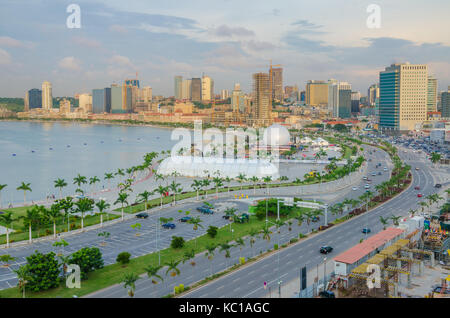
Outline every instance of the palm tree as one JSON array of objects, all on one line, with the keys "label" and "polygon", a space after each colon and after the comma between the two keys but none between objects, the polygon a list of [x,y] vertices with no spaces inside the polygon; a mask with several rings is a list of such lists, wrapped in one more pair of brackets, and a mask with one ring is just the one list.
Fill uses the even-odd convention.
[{"label": "palm tree", "polygon": [[160,185],[158,185],[160,186],[156,189],[154,191],[160,194],[160,208],[162,208],[163,202],[163,196],[165,196],[168,191],[168,187],[164,187]]},{"label": "palm tree", "polygon": [[219,177],[214,177],[213,180],[214,185],[215,183],[216,193],[216,198],[218,198],[218,188],[222,186],[223,186],[223,179]]},{"label": "palm tree", "polygon": [[211,277],[213,273],[212,264],[212,260],[214,257],[214,253],[217,247],[215,244],[211,244],[206,246],[206,250],[205,257],[207,257],[210,261]]},{"label": "palm tree", "polygon": [[192,271],[196,264],[194,260],[193,262],[194,257],[195,259],[195,250],[193,249],[189,250],[191,251],[186,251],[183,256],[183,264],[187,261],[192,260],[191,262],[190,263],[192,267]]},{"label": "palm tree", "polygon": [[197,202],[199,199],[199,191],[203,188],[203,184],[201,180],[193,180],[193,184],[192,182],[191,186],[197,193]]},{"label": "palm tree", "polygon": [[159,279],[162,283],[163,281],[163,279],[158,273],[162,267],[163,266],[154,266],[150,265],[144,268],[144,269],[147,274],[148,278],[151,279],[153,284],[158,284],[157,280],[155,279]]},{"label": "palm tree", "polygon": [[172,181],[171,185],[170,183],[169,189],[173,191],[173,201],[175,205],[176,203],[176,194],[180,192],[181,192],[181,190],[180,185],[182,184],[177,183],[174,181]]},{"label": "palm tree", "polygon": [[[232,179],[228,176],[226,178],[225,176],[224,182],[225,182],[229,185],[231,183]],[[230,190],[230,186],[228,186],[227,191],[229,195]]]},{"label": "palm tree", "polygon": [[58,179],[54,181],[54,186],[55,188],[59,188],[60,195],[60,199],[62,199],[62,188],[67,186],[68,185],[67,182],[66,183],[64,179],[62,179],[58,178]]},{"label": "palm tree", "polygon": [[38,223],[40,219],[40,214],[39,210],[37,206],[35,206],[30,209],[26,211],[26,215],[19,217],[23,219],[23,225],[29,229],[29,242],[31,245],[32,241],[32,227],[35,227]]},{"label": "palm tree", "polygon": [[380,222],[381,222],[383,226],[383,230],[387,229],[386,228],[387,223],[388,225],[388,220],[390,219],[386,218],[383,218],[381,215],[380,217]]},{"label": "palm tree", "polygon": [[167,265],[168,269],[167,267],[166,273],[165,275],[167,276],[169,272],[172,277],[174,277],[180,274],[180,270],[178,269],[178,265],[179,265],[181,261],[177,261],[171,260],[170,262],[166,262],[165,265]]},{"label": "palm tree", "polygon": [[254,228],[252,228],[251,230],[250,228],[249,234],[250,238],[249,243],[251,247],[252,251],[252,255],[254,256],[253,250],[253,246],[256,241],[256,238],[258,238],[258,234],[261,232]]},{"label": "palm tree", "polygon": [[411,216],[411,217],[415,217],[414,216],[417,211],[416,209],[411,209],[410,208],[409,213]]},{"label": "palm tree", "polygon": [[7,247],[8,249],[10,244],[9,241],[9,229],[14,221],[15,221],[12,216],[12,211],[11,213],[10,211],[3,214],[0,214],[0,223],[2,223],[6,228],[6,237]]},{"label": "palm tree", "polygon": [[50,209],[46,209],[45,212],[46,217],[50,220],[49,221],[53,223],[53,236],[56,240],[56,224],[57,220],[61,217],[61,205],[58,203],[54,203],[56,204],[52,204]]},{"label": "palm tree", "polygon": [[263,178],[264,183],[266,183],[267,194],[269,195],[269,184],[272,180],[272,177],[268,176],[267,176]]},{"label": "palm tree", "polygon": [[251,178],[250,179],[253,183],[254,191],[254,195],[256,195],[256,185],[259,180],[259,178],[255,176],[254,176]]},{"label": "palm tree", "polygon": [[[189,220],[188,223],[193,225],[193,229],[195,232],[198,228],[199,227],[204,228],[202,227],[204,226],[199,223],[204,222],[198,217],[194,217]],[[197,236],[195,239],[195,248],[197,248]]]},{"label": "palm tree", "polygon": [[61,208],[64,212],[64,218],[67,218],[67,232],[71,231],[70,230],[70,215],[73,205],[74,205],[72,197],[67,197],[64,199],[58,200],[59,205],[60,203]]},{"label": "palm tree", "polygon": [[[110,204],[105,201],[105,200],[102,199],[95,204],[97,207],[99,211],[101,220],[101,228],[103,225],[103,219],[104,211],[110,208]],[[109,213],[108,215],[108,222],[109,220]]]},{"label": "palm tree", "polygon": [[97,234],[97,236],[102,237],[103,237],[103,242],[100,244],[103,246],[107,245],[106,244],[106,239],[109,238],[110,234],[109,232],[103,231],[105,232],[101,232]]},{"label": "palm tree", "polygon": [[225,258],[226,264],[226,268],[228,267],[227,264],[227,258],[230,258],[230,249],[232,246],[227,243],[224,243],[220,245],[219,250],[220,252],[225,251]]},{"label": "palm tree", "polygon": [[80,214],[82,215],[81,222],[81,226],[82,232],[84,229],[84,213],[89,212],[87,211],[92,211],[94,206],[94,200],[93,200],[89,198],[80,198],[75,204],[76,208],[76,212],[82,213]]},{"label": "palm tree", "polygon": [[106,179],[108,183],[108,188],[110,188],[110,179],[111,181],[114,177],[114,174],[112,173],[105,173],[104,177],[105,181]]},{"label": "palm tree", "polygon": [[2,202],[1,199],[1,191],[8,186],[6,185],[8,184],[0,184],[0,209],[1,207]]},{"label": "palm tree", "polygon": [[399,226],[399,221],[401,217],[402,216],[397,216],[393,215],[389,218],[394,222],[392,223],[396,226]]},{"label": "palm tree", "polygon": [[240,173],[237,177],[239,184],[240,182],[241,188],[241,192],[243,187],[242,183],[246,180],[246,175],[242,173]]},{"label": "palm tree", "polygon": [[123,169],[119,169],[119,167],[115,173],[115,175],[124,176],[125,176],[124,170]]},{"label": "palm tree", "polygon": [[149,210],[148,209],[148,202],[152,193],[147,191],[145,191],[139,194],[138,193],[138,198],[140,202],[144,202],[145,204],[145,211]]},{"label": "palm tree", "polygon": [[20,292],[21,290],[23,294],[23,298],[27,298],[25,296],[26,285],[31,278],[26,266],[22,266],[17,269],[12,271],[16,274],[18,281],[18,286]]},{"label": "palm tree", "polygon": [[93,186],[93,192],[95,192],[95,183],[101,182],[100,181],[100,179],[96,176],[92,177],[89,180],[89,184]]},{"label": "palm tree", "polygon": [[79,173],[73,180],[73,184],[76,184],[78,187],[79,189],[81,186],[81,184],[86,184],[87,182],[87,178],[85,176],[81,176]]},{"label": "palm tree", "polygon": [[16,190],[20,191],[21,189],[24,193],[24,204],[26,204],[26,192],[28,191],[32,192],[31,186],[30,188],[31,183],[28,183],[22,182],[20,186],[19,187],[18,186]]},{"label": "palm tree", "polygon": [[120,192],[118,197],[114,204],[118,204],[119,203],[121,204],[122,220],[124,220],[124,204],[127,204],[128,206],[128,202],[127,200],[129,195],[128,194],[124,192]]},{"label": "palm tree", "polygon": [[298,223],[299,228],[303,223],[303,222],[305,219],[305,217],[303,213],[301,212],[297,212],[296,217],[295,215],[295,219],[299,222]]},{"label": "palm tree", "polygon": [[137,274],[133,273],[128,273],[126,274],[125,274],[121,282],[124,283],[124,288],[128,289],[128,294],[130,297],[134,297],[135,287],[136,289],[135,284],[138,279],[140,279],[140,278]]},{"label": "palm tree", "polygon": [[441,154],[434,152],[431,155],[430,160],[431,160],[433,164],[435,164],[441,160]]},{"label": "palm tree", "polygon": [[270,235],[271,233],[272,235],[272,233],[268,227],[266,226],[264,226],[260,232],[262,235],[262,237],[263,239],[268,241],[269,242],[271,238]]},{"label": "palm tree", "polygon": [[238,238],[234,241],[236,242],[236,246],[239,246],[240,250],[239,258],[241,258],[241,255],[242,249],[245,245],[245,241],[241,238]]},{"label": "palm tree", "polygon": [[207,188],[211,183],[212,182],[208,179],[204,179],[203,181],[202,179],[202,183],[205,188],[205,199],[207,199]]}]

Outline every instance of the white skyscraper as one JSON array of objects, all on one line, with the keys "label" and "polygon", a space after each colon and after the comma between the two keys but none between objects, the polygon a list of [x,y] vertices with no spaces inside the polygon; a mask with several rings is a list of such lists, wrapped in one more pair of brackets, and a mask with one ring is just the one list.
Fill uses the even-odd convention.
[{"label": "white skyscraper", "polygon": [[208,76],[204,75],[201,80],[202,90],[201,89],[202,94],[201,99],[205,101],[209,101],[213,99],[214,93],[214,81]]},{"label": "white skyscraper", "polygon": [[42,84],[42,108],[46,110],[50,110],[53,108],[52,93],[52,86],[50,82],[46,81],[45,80]]},{"label": "white skyscraper", "polygon": [[150,86],[146,86],[140,89],[140,101],[145,102],[151,102],[152,100],[152,89]]}]

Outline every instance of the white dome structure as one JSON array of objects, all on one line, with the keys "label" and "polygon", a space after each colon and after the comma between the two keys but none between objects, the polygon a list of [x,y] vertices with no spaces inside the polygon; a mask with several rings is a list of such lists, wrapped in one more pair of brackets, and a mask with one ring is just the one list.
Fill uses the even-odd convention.
[{"label": "white dome structure", "polygon": [[267,160],[257,159],[252,160],[246,159],[241,159],[205,157],[175,156],[172,156],[163,160],[158,168],[158,174],[167,175],[171,175],[174,171],[185,177],[213,177],[217,175],[218,172],[221,177],[226,177],[235,178],[241,174],[244,174],[248,178],[255,176],[261,179],[264,177],[269,176],[273,179],[279,178],[279,171],[277,166]]},{"label": "white dome structure", "polygon": [[290,142],[290,134],[287,128],[278,124],[273,124],[264,131],[263,139],[263,143],[267,146],[274,147],[287,146]]}]

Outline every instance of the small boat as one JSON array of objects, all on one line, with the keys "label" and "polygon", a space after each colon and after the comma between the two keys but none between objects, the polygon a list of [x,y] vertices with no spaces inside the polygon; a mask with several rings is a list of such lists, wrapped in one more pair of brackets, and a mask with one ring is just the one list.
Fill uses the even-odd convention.
[{"label": "small boat", "polygon": [[12,154],[12,156],[16,156],[16,154]]},{"label": "small boat", "polygon": [[35,153],[35,151],[33,150],[30,152]]},{"label": "small boat", "polygon": [[50,147],[49,150],[53,150],[54,149]]},{"label": "small boat", "polygon": [[71,145],[67,145],[67,148],[71,147],[69,146]]},{"label": "small boat", "polygon": [[88,143],[84,143],[85,147],[87,144]]}]

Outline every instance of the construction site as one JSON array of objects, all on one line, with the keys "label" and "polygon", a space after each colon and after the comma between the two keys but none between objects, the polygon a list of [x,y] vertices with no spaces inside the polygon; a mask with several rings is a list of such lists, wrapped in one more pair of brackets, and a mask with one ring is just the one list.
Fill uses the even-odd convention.
[{"label": "construction site", "polygon": [[334,276],[327,286],[327,291],[333,291],[337,298],[409,298],[413,297],[428,298],[450,298],[450,262],[448,246],[449,241],[448,232],[441,229],[438,222],[428,222],[422,217],[415,217],[411,218],[405,218],[399,226],[390,228],[376,234],[365,241],[353,247],[334,258],[335,267]]}]

